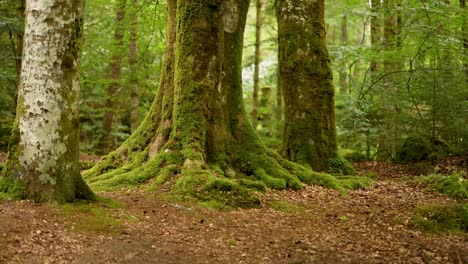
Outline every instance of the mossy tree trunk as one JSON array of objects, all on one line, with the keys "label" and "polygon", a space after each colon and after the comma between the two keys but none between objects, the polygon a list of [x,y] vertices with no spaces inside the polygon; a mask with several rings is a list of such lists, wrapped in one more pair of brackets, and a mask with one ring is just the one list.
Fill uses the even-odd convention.
[{"label": "mossy tree trunk", "polygon": [[40,201],[54,200],[65,201],[71,201],[77,198],[92,198],[93,195],[81,178],[79,166],[79,72],[82,38],[82,23],[83,1],[54,1],[28,1],[26,15],[26,26],[24,38],[24,49],[16,119],[10,144],[5,176],[6,184],[3,191],[13,193],[22,197]]},{"label": "mossy tree trunk", "polygon": [[[340,95],[344,95],[347,94],[348,89],[348,85],[347,66],[346,62],[343,58],[339,67],[339,79],[340,87],[339,91]],[[342,48],[346,46],[348,42],[348,21],[347,16],[346,14],[342,16],[341,25],[341,42]]]},{"label": "mossy tree trunk", "polygon": [[114,120],[116,103],[115,102],[119,88],[121,87],[121,78],[122,64],[124,41],[124,33],[126,4],[126,0],[119,0],[116,12],[114,38],[114,48],[111,61],[110,70],[110,82],[106,91],[105,110],[103,118],[103,132],[100,145],[102,153],[108,153],[113,146],[112,135],[111,137]]},{"label": "mossy tree trunk", "polygon": [[[211,197],[208,190],[230,191],[230,198],[223,202],[242,206],[252,202],[258,202],[254,196],[248,195],[248,201],[235,199],[236,194],[243,193],[250,188],[263,189],[267,186],[273,188],[301,188],[300,181],[312,182],[325,179],[326,183],[335,183],[333,177],[315,173],[300,166],[287,161],[263,145],[248,120],[243,101],[241,64],[243,44],[243,36],[249,4],[248,0],[207,1],[199,0],[168,0],[168,28],[163,70],[160,85],[151,109],[140,126],[122,146],[102,159],[99,163],[85,174],[90,183],[98,187],[129,185],[151,182],[155,187],[167,182],[174,183],[172,191],[189,194],[202,199]],[[338,183],[333,186],[339,188]]]},{"label": "mossy tree trunk", "polygon": [[284,97],[285,125],[283,137],[283,146],[286,157],[290,160],[319,171],[327,170],[329,160],[337,157],[337,148],[335,126],[334,91],[328,53],[326,46],[326,39],[324,23],[324,0],[312,1],[277,0],[277,7],[280,79]]},{"label": "mossy tree trunk", "polygon": [[461,31],[462,31],[463,51],[463,53],[464,63],[463,63],[465,75],[465,85],[468,85],[468,18],[466,4],[466,0],[460,0],[460,7],[461,9],[463,22]]}]

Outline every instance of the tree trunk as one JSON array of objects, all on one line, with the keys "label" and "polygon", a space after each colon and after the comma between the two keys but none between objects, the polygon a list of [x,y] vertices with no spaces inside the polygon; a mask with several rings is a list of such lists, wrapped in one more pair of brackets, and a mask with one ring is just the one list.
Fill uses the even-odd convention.
[{"label": "tree trunk", "polygon": [[5,176],[8,184],[6,191],[30,199],[37,201],[57,200],[62,201],[71,201],[77,198],[92,198],[93,195],[81,178],[79,164],[79,70],[81,50],[83,1],[31,1],[27,4],[24,52],[21,74],[21,81],[18,98],[17,115],[10,144]]},{"label": "tree trunk", "polygon": [[397,76],[396,72],[401,68],[401,63],[397,57],[396,59],[397,53],[395,51],[401,48],[400,32],[401,28],[401,16],[398,10],[398,0],[387,0],[383,1],[385,14],[384,35],[384,41],[383,46],[386,52],[392,54],[392,56],[386,55],[383,64],[384,70],[387,76],[384,82],[384,90],[382,96],[382,107],[381,111],[383,115],[384,131],[380,133],[378,156],[379,160],[387,160],[392,158],[396,150],[396,143],[397,139],[396,132],[396,110]]},{"label": "tree trunk", "polygon": [[[371,3],[371,10],[372,14],[371,19],[371,44],[373,48],[377,52],[380,48],[381,43],[382,39],[382,29],[380,16],[381,10],[381,0],[372,0]],[[374,78],[376,73],[378,69],[378,63],[376,59],[372,59],[370,66],[370,69],[371,77]]]},{"label": "tree trunk", "polygon": [[[18,76],[19,77],[21,73],[21,66],[23,47],[23,33],[17,33],[16,48],[16,69]],[[26,4],[25,0],[17,0],[17,8],[18,18],[23,21],[24,21]]]},{"label": "tree trunk", "polygon": [[252,119],[252,125],[255,130],[257,129],[258,120],[259,102],[259,70],[261,54],[260,48],[261,42],[262,15],[262,0],[256,0],[256,25],[255,48],[254,72],[253,96]]},{"label": "tree trunk", "polygon": [[165,57],[161,83],[150,111],[140,126],[121,147],[104,158],[94,167],[86,173],[86,177],[93,184],[100,186],[114,186],[142,183],[151,180],[156,187],[177,176],[172,191],[181,195],[203,199],[215,199],[212,189],[218,198],[221,191],[229,191],[229,199],[222,199],[223,204],[239,206],[249,206],[260,203],[255,195],[240,196],[252,187],[259,188],[301,188],[300,181],[313,182],[320,178],[325,183],[333,182],[334,178],[328,175],[317,174],[300,166],[284,160],[277,154],[263,145],[249,122],[244,108],[242,86],[242,64],[243,36],[249,4],[248,0],[207,1],[201,0],[168,0],[168,26]]},{"label": "tree trunk", "polygon": [[464,55],[463,53],[464,59],[464,63],[463,63],[465,75],[465,86],[468,85],[468,19],[466,5],[466,0],[460,0],[460,6],[462,13],[463,24],[462,25],[462,31],[463,49]]},{"label": "tree trunk", "polygon": [[138,5],[137,6],[138,1],[136,0],[133,3],[131,18],[130,27],[130,36],[129,53],[130,75],[130,80],[131,106],[130,113],[131,133],[135,132],[139,124],[139,111],[140,97],[138,91],[138,54],[137,39],[138,17],[138,13],[136,12]]},{"label": "tree trunk", "polygon": [[117,93],[121,85],[121,79],[122,57],[124,41],[124,20],[125,16],[126,0],[119,0],[116,13],[114,39],[115,46],[113,52],[111,66],[111,81],[107,88],[106,95],[105,110],[103,118],[103,134],[101,140],[101,151],[104,153],[108,153],[113,146],[112,138],[111,136],[115,113],[115,106],[116,108],[115,100]]},{"label": "tree trunk", "polygon": [[283,139],[284,148],[286,157],[290,160],[315,169],[321,171],[328,169],[328,161],[337,157],[337,148],[335,126],[334,91],[328,53],[326,46],[326,40],[324,24],[324,0],[312,1],[277,0],[277,7],[280,79],[285,105],[285,125]]},{"label": "tree trunk", "polygon": [[[347,69],[346,64],[344,59],[343,59],[340,64],[339,69],[340,95],[344,95],[347,93],[348,87],[348,82]],[[342,17],[341,26],[341,44],[343,48],[347,45],[348,39],[347,15],[343,15]]]}]

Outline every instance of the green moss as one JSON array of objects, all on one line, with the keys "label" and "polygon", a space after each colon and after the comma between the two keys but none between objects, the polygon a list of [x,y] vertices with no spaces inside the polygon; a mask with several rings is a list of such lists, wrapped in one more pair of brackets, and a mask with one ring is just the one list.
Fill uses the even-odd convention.
[{"label": "green moss", "polygon": [[435,174],[423,177],[419,180],[426,184],[430,190],[434,190],[438,192],[455,198],[466,199],[468,198],[468,180],[465,179],[462,174],[456,173],[447,176]]},{"label": "green moss", "polygon": [[106,201],[103,203],[96,203],[82,202],[70,203],[62,205],[59,205],[59,211],[67,223],[71,226],[74,231],[92,234],[97,234],[116,233],[122,228],[122,224],[120,220],[112,216],[112,210],[108,209],[109,205],[114,206],[116,204]]},{"label": "green moss", "polygon": [[373,181],[372,179],[367,177],[347,176],[338,176],[337,178],[341,186],[346,189],[353,190],[363,189],[372,185]]},{"label": "green moss", "polygon": [[247,179],[239,179],[239,184],[247,188],[251,189],[255,189],[262,192],[266,192],[267,188],[267,186],[262,182],[258,181],[254,181]]},{"label": "green moss", "polygon": [[339,151],[339,155],[351,162],[359,162],[367,160],[366,156],[360,152],[355,150],[349,149],[340,149]]},{"label": "green moss", "polygon": [[468,203],[464,203],[457,205],[427,205],[416,209],[414,215],[411,220],[411,225],[420,230],[432,233],[444,233],[448,232],[451,233],[468,232]]},{"label": "green moss", "polygon": [[91,161],[80,161],[80,170],[88,170],[93,167],[96,163],[97,162]]},{"label": "green moss", "polygon": [[341,175],[354,175],[355,171],[350,162],[347,161],[347,160],[340,156],[336,157],[338,158],[329,159],[327,162],[328,166],[327,170],[329,173]]},{"label": "green moss", "polygon": [[441,140],[437,139],[431,139],[424,136],[416,135],[412,135],[407,138],[397,151],[396,156],[396,160],[399,162],[419,162],[427,160],[434,160],[445,156],[453,152],[451,147],[445,142]]}]

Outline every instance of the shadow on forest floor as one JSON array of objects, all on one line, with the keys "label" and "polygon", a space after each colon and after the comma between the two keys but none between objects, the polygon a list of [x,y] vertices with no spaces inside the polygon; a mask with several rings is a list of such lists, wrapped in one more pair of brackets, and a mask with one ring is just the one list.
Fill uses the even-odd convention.
[{"label": "shadow on forest floor", "polygon": [[262,196],[263,208],[228,211],[218,211],[167,201],[156,193],[144,193],[135,189],[126,189],[101,195],[109,199],[89,204],[84,203],[62,206],[51,204],[40,205],[25,201],[11,202],[0,202],[0,263],[209,263],[468,263],[468,237],[467,233],[437,234],[427,234],[411,228],[411,219],[414,209],[427,204],[455,204],[461,202],[436,193],[429,192],[422,187],[411,183],[411,167],[374,162],[356,164],[359,173],[377,172],[379,176],[372,187],[362,190],[350,191],[348,196],[342,196],[336,191],[316,186],[307,186],[301,191],[286,190],[270,192]]}]

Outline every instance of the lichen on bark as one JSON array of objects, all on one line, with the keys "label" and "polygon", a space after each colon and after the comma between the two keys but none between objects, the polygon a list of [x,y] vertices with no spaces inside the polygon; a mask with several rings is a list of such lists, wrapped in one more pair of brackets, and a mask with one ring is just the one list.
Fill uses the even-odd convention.
[{"label": "lichen on bark", "polygon": [[38,201],[45,201],[53,199],[61,201],[71,201],[77,198],[92,198],[93,194],[82,180],[79,171],[79,114],[78,110],[79,96],[79,71],[81,48],[82,20],[83,1],[54,1],[29,1],[27,6],[23,58],[17,108],[17,115],[10,144],[5,176],[9,184],[0,191],[15,192],[19,197],[32,199]]}]

